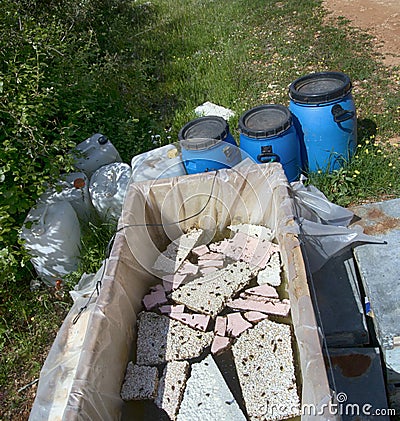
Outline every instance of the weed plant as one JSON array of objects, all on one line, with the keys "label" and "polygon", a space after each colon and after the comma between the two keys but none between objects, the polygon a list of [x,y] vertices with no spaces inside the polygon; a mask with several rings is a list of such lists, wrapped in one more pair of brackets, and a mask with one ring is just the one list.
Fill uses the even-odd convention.
[{"label": "weed plant", "polygon": [[[179,129],[194,117],[194,108],[207,100],[232,109],[237,115],[230,120],[231,132],[238,141],[237,122],[241,113],[254,106],[267,103],[289,104],[288,85],[298,77],[314,71],[342,71],[351,77],[358,116],[358,147],[355,156],[340,171],[309,174],[309,181],[318,187],[332,200],[342,205],[398,196],[400,187],[398,142],[400,130],[399,68],[384,68],[374,49],[373,39],[350,25],[345,19],[332,19],[323,8],[320,0],[289,1],[261,0],[178,0],[123,0],[51,1],[3,0],[0,12],[0,119],[0,272],[0,352],[1,356],[0,395],[1,419],[25,419],[34,395],[35,385],[17,392],[25,384],[37,377],[48,348],[70,305],[67,290],[31,290],[30,286],[35,274],[18,240],[18,232],[27,212],[47,183],[55,182],[59,173],[73,169],[67,150],[95,132],[107,134],[127,163],[136,154],[176,140]],[[83,238],[81,268],[69,280],[75,283],[83,272],[95,271],[103,258],[103,250],[110,237],[110,228],[95,223]]]}]

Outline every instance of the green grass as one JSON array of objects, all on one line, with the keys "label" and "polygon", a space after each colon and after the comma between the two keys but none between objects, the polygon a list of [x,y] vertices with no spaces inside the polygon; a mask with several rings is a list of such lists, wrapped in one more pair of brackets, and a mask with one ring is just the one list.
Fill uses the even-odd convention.
[{"label": "green grass", "polygon": [[[52,21],[47,28],[57,27],[57,33],[69,34],[65,39],[57,38],[63,50],[43,59],[40,70],[45,75],[44,88],[56,77],[55,68],[61,73],[57,80],[57,113],[52,121],[59,133],[68,133],[68,140],[78,142],[97,130],[106,134],[116,146],[125,161],[130,162],[132,156],[153,147],[152,136],[160,135],[160,144],[176,141],[178,132],[183,125],[194,117],[193,109],[207,100],[234,110],[237,114],[230,122],[231,132],[238,141],[237,121],[241,113],[254,106],[265,103],[289,104],[288,85],[299,76],[316,71],[332,70],[346,72],[354,83],[353,94],[357,109],[359,146],[354,158],[341,170],[331,173],[309,174],[309,181],[321,189],[331,200],[341,205],[400,196],[399,150],[388,141],[400,133],[400,69],[386,69],[380,62],[370,38],[364,33],[351,27],[345,19],[332,20],[324,11],[319,0],[290,1],[254,0],[236,0],[226,1],[204,0],[102,1],[74,2],[64,6],[55,1],[49,3],[49,14],[37,2],[31,12],[41,18],[42,30],[45,34],[46,21],[58,17],[57,25]],[[1,356],[0,389],[1,419],[25,419],[34,394],[35,386],[18,392],[22,386],[37,378],[48,349],[71,303],[68,297],[68,287],[79,279],[83,272],[95,271],[104,257],[103,251],[114,229],[95,224],[88,227],[83,239],[82,264],[77,273],[72,275],[63,290],[30,290],[29,285],[35,274],[27,262],[22,268],[19,262],[9,260],[12,267],[22,272],[18,282],[7,280],[0,284],[0,352]],[[15,244],[9,244],[9,250],[15,249]]]}]

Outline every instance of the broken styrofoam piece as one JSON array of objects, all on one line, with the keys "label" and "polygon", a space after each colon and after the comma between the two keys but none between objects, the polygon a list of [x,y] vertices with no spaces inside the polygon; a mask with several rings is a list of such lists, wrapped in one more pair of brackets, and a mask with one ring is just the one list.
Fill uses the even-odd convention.
[{"label": "broken styrofoam piece", "polygon": [[204,267],[200,269],[201,276],[202,274],[203,276],[218,271],[218,268],[211,266],[209,267]]},{"label": "broken styrofoam piece", "polygon": [[173,361],[166,364],[158,388],[157,396],[154,401],[157,406],[166,412],[171,420],[175,421],[177,416],[178,411],[183,395],[185,389],[188,376],[189,364],[187,361]]},{"label": "broken styrofoam piece", "polygon": [[207,253],[209,253],[209,247],[208,249],[207,245],[200,245],[192,249],[192,253],[196,256],[199,257]]},{"label": "broken styrofoam piece", "polygon": [[201,255],[198,260],[199,264],[204,260],[224,260],[225,256],[223,254],[219,253],[212,252],[208,252],[208,253]]},{"label": "broken styrofoam piece", "polygon": [[268,263],[267,264],[266,268],[258,272],[257,279],[257,283],[260,285],[268,284],[272,286],[279,286],[281,283],[281,264],[279,251],[271,255]]},{"label": "broken styrofoam piece", "polygon": [[196,312],[207,314],[214,317],[223,309],[227,301],[233,297],[238,291],[246,286],[255,275],[256,270],[244,262],[235,262],[220,270],[214,273],[208,274],[194,280],[189,283],[182,286],[170,294],[170,298],[177,303],[182,304]]},{"label": "broken styrofoam piece", "polygon": [[225,336],[226,332],[227,324],[227,318],[224,316],[217,316],[216,321],[215,319],[214,333],[217,335],[221,336]]},{"label": "broken styrofoam piece", "polygon": [[280,323],[276,323],[269,320],[264,320],[242,334],[236,341],[232,348],[233,355],[246,408],[250,420],[259,420],[268,421],[285,419],[300,415],[300,400],[297,392],[290,326]]},{"label": "broken styrofoam piece", "polygon": [[180,275],[195,275],[197,274],[199,269],[198,266],[193,264],[189,261],[185,261],[178,270],[177,274],[178,273]]},{"label": "broken styrofoam piece", "polygon": [[195,114],[200,117],[203,116],[218,116],[223,118],[226,120],[228,120],[235,115],[234,111],[208,101],[207,101],[201,105],[197,106],[195,109]]},{"label": "broken styrofoam piece", "polygon": [[239,337],[240,335],[241,334],[249,328],[253,326],[253,325],[243,318],[241,314],[239,312],[235,313],[232,313],[227,315],[227,333],[231,336],[235,338]]},{"label": "broken styrofoam piece", "polygon": [[261,225],[245,224],[236,224],[228,226],[231,231],[235,233],[240,232],[253,237],[260,239],[264,239],[268,241],[272,241],[273,237],[273,233],[271,229],[267,227]]},{"label": "broken styrofoam piece", "polygon": [[198,267],[199,265],[200,269],[208,267],[214,267],[219,269],[223,267],[224,265],[224,261],[222,260],[199,260],[198,263]]},{"label": "broken styrofoam piece", "polygon": [[216,335],[213,340],[211,347],[211,353],[214,355],[218,355],[224,352],[230,348],[231,344],[231,339],[227,337],[218,335]]},{"label": "broken styrofoam piece", "polygon": [[267,284],[266,284],[248,289],[245,290],[244,293],[252,295],[256,295],[264,297],[273,298],[279,298],[279,296],[275,288]]},{"label": "broken styrofoam piece", "polygon": [[236,261],[240,260],[262,269],[266,267],[272,253],[279,251],[279,246],[265,239],[260,239],[252,237],[241,232],[237,232],[233,238],[224,240],[218,243],[211,244],[209,247],[211,251],[222,253],[226,256]]},{"label": "broken styrofoam piece", "polygon": [[167,302],[167,298],[165,292],[165,291],[161,285],[158,285],[157,287],[150,291],[150,293],[144,296],[142,301],[144,306],[147,311]]},{"label": "broken styrofoam piece", "polygon": [[269,316],[267,314],[256,311],[249,311],[244,313],[244,317],[250,322],[253,323],[257,323],[265,319],[268,319]]},{"label": "broken styrofoam piece", "polygon": [[121,398],[126,401],[148,399],[152,399],[156,396],[158,383],[158,371],[156,367],[139,366],[129,361],[125,377],[121,390]]},{"label": "broken styrofoam piece", "polygon": [[262,297],[256,298],[239,298],[231,301],[227,303],[227,306],[233,309],[237,310],[254,311],[258,311],[263,313],[285,317],[289,315],[290,309],[290,301],[285,299],[281,301],[276,299]]},{"label": "broken styrofoam piece", "polygon": [[172,292],[170,291],[177,289],[186,279],[188,274],[184,274],[177,273],[170,275],[166,275],[162,277],[163,285],[165,291],[168,292]]},{"label": "broken styrofoam piece", "polygon": [[199,229],[193,229],[179,237],[167,246],[167,249],[159,255],[154,264],[153,269],[164,274],[172,274],[176,273],[190,252],[200,240],[200,239],[203,234],[203,230]]},{"label": "broken styrofoam piece", "polygon": [[239,406],[227,385],[212,356],[208,355],[202,362],[193,364],[191,368],[191,374],[187,382],[184,394],[177,417],[177,421],[191,421],[196,420],[219,421],[245,421],[246,419]]},{"label": "broken styrofoam piece", "polygon": [[205,332],[208,326],[211,317],[203,314],[195,314],[171,312],[169,315],[172,319],[177,320],[195,329]]},{"label": "broken styrofoam piece", "polygon": [[140,312],[138,320],[137,355],[137,364],[142,365],[157,365],[165,362],[199,357],[205,348],[211,345],[214,336],[212,332],[201,332],[167,316],[159,315],[152,312]]},{"label": "broken styrofoam piece", "polygon": [[183,313],[184,311],[185,306],[183,305],[165,305],[160,307],[159,308],[159,309],[162,314],[166,314],[168,315],[178,313]]}]

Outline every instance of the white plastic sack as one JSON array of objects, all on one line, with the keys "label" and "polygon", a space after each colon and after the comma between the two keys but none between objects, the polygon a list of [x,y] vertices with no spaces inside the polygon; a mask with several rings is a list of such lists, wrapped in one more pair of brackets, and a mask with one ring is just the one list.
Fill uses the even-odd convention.
[{"label": "white plastic sack", "polygon": [[24,246],[32,257],[31,261],[39,277],[47,284],[51,286],[55,285],[57,281],[62,279],[69,273],[76,270],[78,266],[80,253],[80,244],[81,232],[78,218],[71,204],[67,201],[57,201],[50,204],[39,203],[29,211],[21,231],[21,237],[25,242]]},{"label": "white plastic sack", "polygon": [[89,190],[93,205],[103,220],[111,219],[117,221],[121,214],[123,203],[125,196],[126,190],[130,181],[131,173],[131,167],[127,164],[118,162],[102,166],[91,176]]},{"label": "white plastic sack", "polygon": [[132,181],[135,182],[167,178],[185,175],[186,173],[182,160],[178,144],[171,144],[158,148],[157,148],[134,157],[131,162],[132,172]]}]

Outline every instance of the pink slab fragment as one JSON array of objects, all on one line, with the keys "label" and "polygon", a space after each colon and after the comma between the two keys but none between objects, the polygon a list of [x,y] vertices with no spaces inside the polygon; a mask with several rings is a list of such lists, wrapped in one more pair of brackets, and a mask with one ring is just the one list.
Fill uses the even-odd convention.
[{"label": "pink slab fragment", "polygon": [[217,335],[221,336],[225,336],[226,332],[227,322],[227,318],[222,316],[217,316],[215,323],[214,332]]},{"label": "pink slab fragment", "polygon": [[275,288],[267,284],[264,284],[259,286],[247,289],[244,292],[248,294],[257,295],[265,297],[275,298],[279,298],[279,296]]},{"label": "pink slab fragment", "polygon": [[208,267],[212,267],[221,268],[224,266],[224,262],[221,260],[199,260],[198,264],[200,268]]},{"label": "pink slab fragment", "polygon": [[188,261],[185,261],[179,269],[177,273],[181,275],[185,274],[190,275],[195,275],[198,273],[198,269],[199,269],[197,265],[195,265]]},{"label": "pink slab fragment", "polygon": [[184,311],[185,306],[183,305],[164,305],[159,308],[159,309],[162,314],[168,314],[183,313]]},{"label": "pink slab fragment", "polygon": [[213,355],[217,355],[222,353],[227,350],[230,346],[230,339],[222,336],[216,335],[213,340],[211,347],[211,352]]},{"label": "pink slab fragment", "polygon": [[150,288],[150,291],[154,292],[159,291],[164,291],[163,285],[159,284],[156,285]]},{"label": "pink slab fragment", "polygon": [[247,321],[243,318],[239,312],[235,313],[232,313],[227,315],[227,330],[228,334],[236,338],[237,337],[246,330],[251,327],[252,327],[252,324]]},{"label": "pink slab fragment", "polygon": [[232,239],[222,240],[224,241],[209,246],[211,250],[222,253],[235,260],[242,260],[248,263],[250,263],[261,268],[265,268],[269,260],[272,253],[279,250],[279,246],[265,239],[260,239],[249,236],[241,232],[237,232]]},{"label": "pink slab fragment", "polygon": [[176,289],[183,283],[187,276],[186,274],[177,274],[179,273],[171,275],[166,275],[162,277],[163,283],[163,287],[166,292],[171,292],[171,291]]},{"label": "pink slab fragment", "polygon": [[146,295],[143,299],[143,304],[147,311],[161,304],[163,304],[167,302],[167,300],[166,295],[164,290],[160,291],[161,290],[156,290],[158,291],[153,291]]},{"label": "pink slab fragment", "polygon": [[208,325],[210,320],[210,316],[198,314],[180,313],[172,313],[168,316],[173,319],[178,320],[187,325],[191,327],[202,331],[206,331]]},{"label": "pink slab fragment", "polygon": [[225,256],[221,253],[210,252],[208,253],[203,255],[199,257],[199,262],[203,260],[223,260]]},{"label": "pink slab fragment", "polygon": [[201,267],[200,270],[201,274],[204,275],[215,272],[216,271],[218,271],[218,268],[211,266],[209,267]]},{"label": "pink slab fragment", "polygon": [[257,311],[273,315],[277,315],[285,317],[289,314],[290,308],[290,304],[288,300],[279,301],[277,300],[265,298],[265,301],[259,301],[248,299],[239,298],[227,303],[228,307],[239,310],[253,311]]},{"label": "pink slab fragment", "polygon": [[201,245],[192,249],[192,253],[199,257],[209,252],[209,247],[208,249],[207,245]]},{"label": "pink slab fragment", "polygon": [[260,312],[254,311],[249,311],[245,313],[244,312],[244,316],[248,321],[253,323],[257,323],[263,320],[268,318],[268,315]]}]

